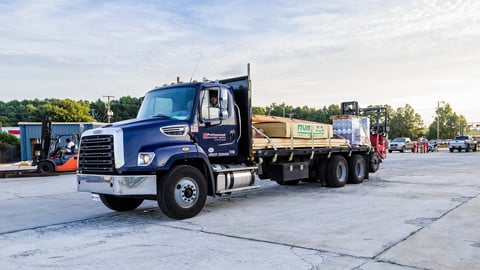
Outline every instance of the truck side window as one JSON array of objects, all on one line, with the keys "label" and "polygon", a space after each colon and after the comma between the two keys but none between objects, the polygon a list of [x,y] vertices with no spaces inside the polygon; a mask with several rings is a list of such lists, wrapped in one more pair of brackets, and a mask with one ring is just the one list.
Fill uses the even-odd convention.
[{"label": "truck side window", "polygon": [[209,120],[220,119],[224,120],[228,119],[229,115],[230,105],[229,97],[229,93],[228,89],[220,88],[217,87],[205,89],[202,94],[201,109],[202,107],[201,114],[201,120]]},{"label": "truck side window", "polygon": [[220,111],[220,105],[218,101],[219,92],[219,88],[208,88],[203,92],[202,97],[202,103],[201,101],[202,107],[202,114],[201,118],[204,120],[219,119]]}]

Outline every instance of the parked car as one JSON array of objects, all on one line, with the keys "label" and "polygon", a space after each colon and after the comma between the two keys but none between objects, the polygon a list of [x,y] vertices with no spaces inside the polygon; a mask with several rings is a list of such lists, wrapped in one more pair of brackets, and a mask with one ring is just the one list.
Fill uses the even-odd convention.
[{"label": "parked car", "polygon": [[394,151],[404,152],[408,150],[412,151],[413,148],[415,143],[411,141],[411,139],[407,137],[397,137],[399,138],[395,138],[390,142],[389,149],[389,153],[391,153]]}]

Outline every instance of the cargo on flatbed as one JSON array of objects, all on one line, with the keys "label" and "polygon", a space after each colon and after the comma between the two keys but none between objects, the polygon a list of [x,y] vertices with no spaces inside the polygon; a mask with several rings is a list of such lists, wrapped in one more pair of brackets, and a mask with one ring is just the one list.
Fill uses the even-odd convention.
[{"label": "cargo on flatbed", "polygon": [[341,138],[334,138],[332,125],[296,119],[272,116],[253,115],[252,118],[253,129],[252,148],[256,150],[268,148],[294,148],[317,147],[349,147],[348,140]]},{"label": "cargo on flatbed", "polygon": [[270,137],[275,138],[301,138],[305,139],[316,138],[330,138],[333,134],[333,129],[332,125],[309,121],[280,117],[272,116],[252,115],[252,124],[257,128],[261,130]]}]

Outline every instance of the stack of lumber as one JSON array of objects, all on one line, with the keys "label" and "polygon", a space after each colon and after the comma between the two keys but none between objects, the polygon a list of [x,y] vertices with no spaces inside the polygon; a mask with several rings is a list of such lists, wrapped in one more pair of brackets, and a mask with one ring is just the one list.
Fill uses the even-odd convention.
[{"label": "stack of lumber", "polygon": [[253,149],[278,148],[276,149],[287,148],[335,147],[348,147],[348,141],[344,139],[337,139],[333,138],[333,129],[332,125],[308,121],[281,117],[272,116],[254,115],[252,118],[252,125],[261,132],[254,132],[253,141]]}]

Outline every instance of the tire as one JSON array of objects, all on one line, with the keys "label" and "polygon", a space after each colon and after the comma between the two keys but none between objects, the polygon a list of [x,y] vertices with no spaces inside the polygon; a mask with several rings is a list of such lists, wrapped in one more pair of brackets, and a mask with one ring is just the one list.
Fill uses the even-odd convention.
[{"label": "tire", "polygon": [[357,155],[353,155],[349,162],[349,174],[348,183],[357,184],[362,183],[364,180],[367,168],[366,166],[366,162],[363,156],[361,155],[355,154]]},{"label": "tire", "polygon": [[391,153],[394,151],[390,150],[387,152]]},{"label": "tire", "polygon": [[342,156],[336,156],[332,157],[328,164],[327,169],[327,186],[332,187],[342,187],[347,183],[348,177],[348,163],[346,159]]},{"label": "tire", "polygon": [[44,160],[44,161],[39,162],[39,164],[37,166],[37,171],[41,173],[51,173],[55,172],[55,166],[52,162]]},{"label": "tire", "polygon": [[157,190],[157,201],[162,212],[169,217],[177,220],[189,218],[196,216],[203,208],[205,204],[207,196],[207,187],[205,177],[197,168],[187,165],[180,165],[173,168],[159,180]]},{"label": "tire", "polygon": [[111,195],[103,194],[99,194],[99,196],[103,204],[107,207],[113,210],[121,212],[134,210],[135,209],[142,204],[144,200],[142,199],[136,198],[122,197]]},{"label": "tire", "polygon": [[369,166],[369,172],[374,173],[379,170],[380,164],[380,160],[378,156],[374,154],[373,154],[370,159]]},{"label": "tire", "polygon": [[454,151],[454,149],[453,148],[449,148],[449,150],[452,154]]}]

